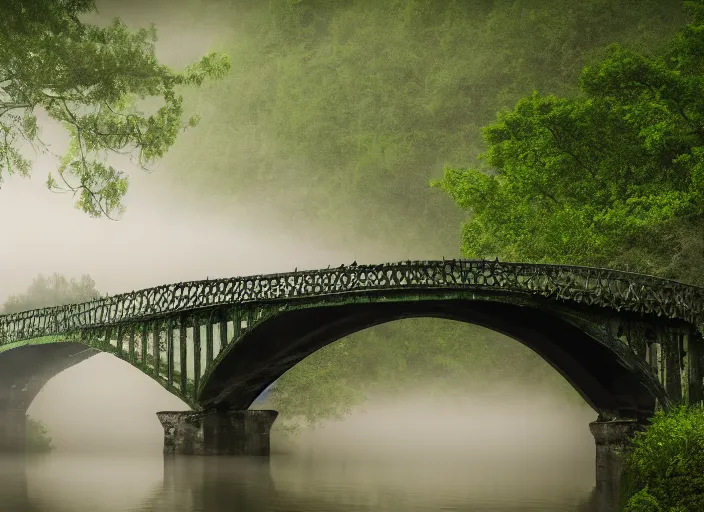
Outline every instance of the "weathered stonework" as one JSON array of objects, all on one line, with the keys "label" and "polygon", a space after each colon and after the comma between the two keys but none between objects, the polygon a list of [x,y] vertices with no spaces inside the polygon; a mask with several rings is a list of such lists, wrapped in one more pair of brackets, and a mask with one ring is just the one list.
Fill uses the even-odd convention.
[{"label": "weathered stonework", "polygon": [[157,415],[165,430],[164,455],[196,455],[267,456],[270,452],[270,430],[279,412],[271,410],[229,410],[231,411],[175,412],[158,412]]},{"label": "weathered stonework", "polygon": [[596,446],[596,488],[599,493],[614,498],[618,495],[627,450],[629,449],[631,439],[635,433],[644,429],[646,425],[636,420],[595,421],[589,424],[590,430],[594,437]]}]

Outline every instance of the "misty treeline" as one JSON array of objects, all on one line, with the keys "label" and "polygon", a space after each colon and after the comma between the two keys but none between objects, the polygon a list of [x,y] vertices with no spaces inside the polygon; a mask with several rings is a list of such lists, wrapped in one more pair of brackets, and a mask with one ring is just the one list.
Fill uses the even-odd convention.
[{"label": "misty treeline", "polygon": [[218,48],[229,55],[233,71],[227,78],[184,93],[186,108],[198,113],[203,121],[198,130],[185,133],[167,158],[169,175],[202,192],[234,201],[254,198],[271,211],[281,210],[293,227],[314,225],[333,245],[381,245],[413,258],[457,256],[461,221],[467,216],[445,193],[427,186],[430,179],[441,177],[444,166],[469,167],[486,148],[481,131],[502,108],[510,108],[534,90],[566,96],[578,94],[578,80],[583,66],[606,54],[609,43],[617,42],[646,53],[659,53],[685,21],[681,0],[579,1],[525,0],[514,1],[416,0],[375,1],[283,0],[255,3],[243,1],[180,0],[185,11],[211,10],[230,29],[217,39]]},{"label": "misty treeline", "polygon": [[55,273],[49,276],[39,275],[34,279],[25,292],[9,296],[2,305],[2,313],[6,314],[29,310],[89,301],[101,297],[94,281],[90,275],[83,275],[79,278],[68,278],[61,274]]}]

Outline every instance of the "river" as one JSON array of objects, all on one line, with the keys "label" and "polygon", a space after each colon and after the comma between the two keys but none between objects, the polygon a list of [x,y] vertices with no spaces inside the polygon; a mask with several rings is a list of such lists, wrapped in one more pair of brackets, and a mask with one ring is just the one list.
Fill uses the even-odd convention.
[{"label": "river", "polygon": [[526,386],[496,395],[483,396],[475,392],[441,400],[416,394],[374,400],[339,421],[332,421],[293,437],[272,430],[272,455],[268,458],[184,457],[164,458],[162,454],[163,430],[154,414],[119,408],[119,401],[90,403],[101,413],[80,415],[60,401],[53,411],[50,402],[39,400],[57,449],[48,454],[0,458],[0,512],[260,512],[454,511],[479,512],[605,512],[607,508],[595,505],[595,445],[588,426],[597,416],[592,409]]},{"label": "river", "polygon": [[481,462],[468,460],[447,462],[428,460],[332,460],[300,455],[274,455],[270,458],[179,457],[165,459],[158,454],[135,456],[62,454],[57,452],[45,456],[7,457],[0,459],[0,510],[10,512],[120,512],[133,511],[177,512],[262,511],[300,512],[394,511],[595,512],[602,509],[588,505],[593,484],[593,461],[575,460],[573,464],[535,467],[506,460],[496,461],[483,472]]}]

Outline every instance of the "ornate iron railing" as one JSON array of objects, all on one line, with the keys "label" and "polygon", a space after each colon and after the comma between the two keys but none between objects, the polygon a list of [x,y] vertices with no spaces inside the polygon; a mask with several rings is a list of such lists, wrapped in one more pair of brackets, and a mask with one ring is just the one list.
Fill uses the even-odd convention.
[{"label": "ornate iron railing", "polygon": [[518,292],[645,314],[665,316],[699,324],[704,316],[704,288],[646,275],[607,269],[574,266],[461,260],[412,261],[375,265],[341,266],[336,268],[170,284],[97,299],[89,302],[39,309],[0,316],[0,344],[112,325],[166,316],[175,313],[227,304],[269,302],[348,293],[406,289],[479,289]]}]

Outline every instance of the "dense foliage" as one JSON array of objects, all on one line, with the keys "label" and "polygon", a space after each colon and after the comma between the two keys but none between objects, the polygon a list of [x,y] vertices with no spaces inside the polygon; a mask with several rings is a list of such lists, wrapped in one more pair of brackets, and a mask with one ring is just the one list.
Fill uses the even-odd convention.
[{"label": "dense foliage", "polygon": [[[223,55],[209,54],[179,73],[159,63],[155,56],[156,31],[153,27],[133,33],[118,19],[105,29],[80,22],[79,16],[95,10],[94,0],[24,0],[0,2],[0,182],[4,173],[30,174],[31,162],[22,154],[20,142],[26,141],[36,149],[48,149],[41,139],[37,116],[40,110],[62,124],[71,137],[70,146],[62,158],[58,171],[59,182],[50,172],[47,184],[53,190],[68,190],[78,193],[77,207],[94,216],[109,215],[122,211],[121,201],[127,191],[128,181],[126,175],[105,162],[106,153],[137,153],[139,166],[143,166],[162,156],[173,145],[182,126],[183,100],[178,91],[179,86],[202,84],[206,78],[222,78],[230,67]],[[146,98],[161,99],[164,104],[149,115],[138,101]],[[198,117],[191,117],[185,126],[195,126]]]},{"label": "dense foliage", "polygon": [[508,259],[618,267],[704,284],[701,270],[704,257],[704,4],[698,1],[685,3],[691,19],[662,54],[650,56],[612,44],[605,58],[582,69],[579,94],[567,97],[535,93],[520,100],[512,110],[499,113],[498,122],[483,129],[488,151],[481,156],[484,166],[467,169],[448,167],[439,183],[471,217],[463,225],[462,250],[467,257],[499,256]]},{"label": "dense foliage", "polygon": [[215,196],[252,200],[282,214],[281,222],[296,228],[312,225],[333,244],[376,244],[395,258],[455,256],[462,213],[440,192],[428,189],[428,179],[440,175],[444,164],[469,165],[484,147],[480,128],[494,118],[496,112],[536,89],[559,94],[572,94],[582,66],[602,53],[605,45],[615,41],[646,51],[657,51],[683,21],[680,0],[503,1],[425,0],[372,1],[274,0],[252,7],[250,2],[206,2],[232,29],[218,44],[227,51],[237,72],[222,81],[205,86],[188,101],[204,117],[203,129],[185,135],[171,153],[172,176],[187,179],[189,186]]},{"label": "dense foliage", "polygon": [[26,419],[26,433],[27,451],[32,452],[39,453],[51,451],[53,449],[52,440],[45,425],[40,421],[27,416]]},{"label": "dense foliage", "polygon": [[680,407],[667,413],[660,411],[651,419],[651,423],[645,431],[637,434],[634,440],[634,447],[626,466],[625,479],[628,484],[624,489],[624,494],[629,498],[624,511],[629,512],[674,512],[704,510],[704,413],[704,409]]}]

